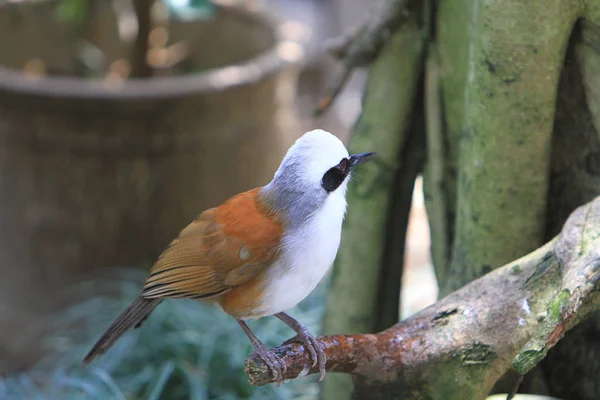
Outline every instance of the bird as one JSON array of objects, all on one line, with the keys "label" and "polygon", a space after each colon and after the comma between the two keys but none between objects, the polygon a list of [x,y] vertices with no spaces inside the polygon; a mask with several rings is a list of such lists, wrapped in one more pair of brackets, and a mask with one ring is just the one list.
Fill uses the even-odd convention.
[{"label": "bird", "polygon": [[165,299],[192,299],[214,303],[234,318],[248,337],[256,353],[267,365],[275,382],[280,383],[286,370],[285,363],[261,342],[249,328],[246,321],[274,315],[296,332],[296,336],[285,342],[297,341],[303,343],[310,354],[313,368],[318,366],[321,381],[326,373],[326,357],[323,348],[308,329],[286,312],[308,296],[327,273],[335,260],[341,241],[342,224],[347,208],[346,195],[349,179],[354,169],[372,158],[377,153],[369,152],[350,155],[341,140],[327,131],[315,129],[300,136],[288,150],[270,182],[265,185],[235,195],[216,207],[205,210],[189,223],[166,248],[154,263],[138,297],[107,329],[83,359],[85,365],[109,349],[130,327],[139,328],[157,306]]}]

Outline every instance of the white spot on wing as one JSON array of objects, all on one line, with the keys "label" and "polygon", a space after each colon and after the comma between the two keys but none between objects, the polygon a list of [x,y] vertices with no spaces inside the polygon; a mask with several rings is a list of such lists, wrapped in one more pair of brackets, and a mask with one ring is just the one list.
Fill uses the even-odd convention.
[{"label": "white spot on wing", "polygon": [[246,246],[243,246],[240,250],[239,255],[240,259],[245,261],[245,260],[249,259],[251,255]]}]

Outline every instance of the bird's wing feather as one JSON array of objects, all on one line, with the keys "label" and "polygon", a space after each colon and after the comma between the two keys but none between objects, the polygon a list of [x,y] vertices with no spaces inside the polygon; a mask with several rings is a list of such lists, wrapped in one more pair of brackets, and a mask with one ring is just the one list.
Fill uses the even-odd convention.
[{"label": "bird's wing feather", "polygon": [[150,275],[144,286],[142,297],[147,298],[207,298],[226,293],[235,286],[245,283],[271,264],[277,255],[282,233],[282,226],[261,203],[259,196],[259,188],[232,197],[220,207],[206,210],[184,229],[163,253],[153,267]]}]

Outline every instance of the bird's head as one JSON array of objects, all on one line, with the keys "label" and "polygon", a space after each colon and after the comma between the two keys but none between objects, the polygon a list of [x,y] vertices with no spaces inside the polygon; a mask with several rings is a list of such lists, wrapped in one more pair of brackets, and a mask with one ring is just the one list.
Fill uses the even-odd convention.
[{"label": "bird's head", "polygon": [[350,155],[341,141],[331,133],[318,129],[304,134],[291,146],[275,174],[273,179],[265,188],[265,196],[274,207],[305,217],[317,210],[331,197],[344,199],[348,180],[354,168],[372,158],[376,153],[363,153]]}]

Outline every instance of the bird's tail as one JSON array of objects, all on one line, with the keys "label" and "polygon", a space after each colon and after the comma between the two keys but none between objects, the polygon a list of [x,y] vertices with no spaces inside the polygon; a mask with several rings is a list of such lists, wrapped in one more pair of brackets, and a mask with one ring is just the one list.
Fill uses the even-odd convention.
[{"label": "bird's tail", "polygon": [[160,303],[162,299],[148,299],[140,296],[112,323],[106,331],[96,343],[83,360],[83,364],[88,364],[96,357],[102,354],[116,342],[126,331],[132,327],[136,328],[140,326],[154,309]]}]

